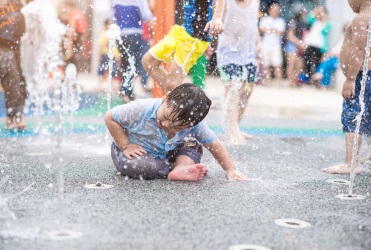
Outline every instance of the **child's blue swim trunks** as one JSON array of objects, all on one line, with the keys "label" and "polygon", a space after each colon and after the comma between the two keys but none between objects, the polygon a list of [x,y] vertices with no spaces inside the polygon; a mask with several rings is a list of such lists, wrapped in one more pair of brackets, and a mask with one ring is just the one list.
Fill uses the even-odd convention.
[{"label": "child's blue swim trunks", "polygon": [[[356,80],[355,93],[355,97],[351,101],[345,100],[343,102],[343,111],[341,116],[343,127],[343,131],[347,133],[348,132],[355,132],[356,127],[356,123],[355,118],[360,113],[361,109],[359,102],[359,97],[361,88],[362,72],[361,70],[357,76]],[[371,76],[371,69],[367,74],[366,86],[364,98],[365,106],[365,111],[363,115],[361,124],[360,129],[360,134],[371,135]]]}]

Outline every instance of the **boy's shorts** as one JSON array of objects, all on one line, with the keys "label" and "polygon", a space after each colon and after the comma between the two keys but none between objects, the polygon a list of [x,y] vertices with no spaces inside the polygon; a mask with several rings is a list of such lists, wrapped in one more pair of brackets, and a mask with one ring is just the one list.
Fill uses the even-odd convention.
[{"label": "boy's shorts", "polygon": [[221,75],[222,80],[226,82],[228,81],[235,80],[239,80],[243,82],[247,82],[251,83],[256,82],[257,78],[256,76],[256,72],[257,66],[251,63],[243,66],[234,64],[232,64],[224,66],[220,69]]},{"label": "boy's shorts", "polygon": [[[356,116],[360,113],[361,109],[359,102],[359,97],[361,88],[362,72],[361,70],[357,76],[356,80],[355,93],[355,97],[351,101],[345,100],[343,102],[343,111],[341,116],[343,127],[343,131],[346,133],[351,132],[351,133],[355,132],[357,123],[355,120]],[[367,72],[366,88],[364,96],[365,110],[362,119],[359,134],[371,135],[371,70]]]},{"label": "boy's shorts", "polygon": [[182,68],[184,73],[187,74],[200,56],[205,52],[210,42],[203,41],[195,38],[188,34],[186,30],[182,27],[178,25],[174,25],[166,36],[149,50],[149,52],[152,56],[161,61],[171,64],[175,60],[178,66]]},{"label": "boy's shorts", "polygon": [[171,164],[176,162],[175,161],[178,156],[183,155],[187,156],[193,160],[195,164],[200,163],[203,152],[202,145],[197,142],[198,141],[193,140],[189,140],[184,142],[178,146],[173,150],[168,152],[167,157],[167,158]]},{"label": "boy's shorts", "polygon": [[168,153],[166,159],[155,158],[152,154],[148,153],[142,156],[138,157],[134,157],[130,160],[124,155],[122,150],[113,142],[111,146],[111,156],[114,164],[118,172],[119,172],[123,175],[133,178],[154,179],[158,179],[167,178],[167,176],[171,170],[171,166],[180,155],[184,155],[189,157],[196,163],[200,163],[203,151],[201,144],[194,140],[184,142]]}]

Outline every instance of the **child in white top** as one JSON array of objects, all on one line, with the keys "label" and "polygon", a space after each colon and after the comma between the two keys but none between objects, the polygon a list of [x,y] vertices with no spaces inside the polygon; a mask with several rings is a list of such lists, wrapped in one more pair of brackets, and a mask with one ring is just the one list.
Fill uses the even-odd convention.
[{"label": "child in white top", "polygon": [[282,38],[285,31],[285,22],[283,18],[279,17],[280,11],[280,6],[278,3],[274,3],[269,6],[268,11],[268,16],[263,17],[260,21],[259,28],[261,33],[263,33],[262,41],[262,45],[263,61],[267,70],[266,75],[269,80],[269,67],[272,66],[274,67],[274,75],[280,86],[282,77],[282,65],[283,61],[282,48]]},{"label": "child in white top", "polygon": [[247,102],[252,92],[254,82],[256,82],[257,54],[257,43],[260,43],[260,38],[258,34],[258,0],[233,0],[227,2],[224,18],[225,31],[218,38],[217,62],[221,72],[222,78],[226,83],[226,107],[228,107],[225,117],[226,123],[226,134],[231,144],[240,144],[245,143],[247,139],[251,139],[251,136],[241,131],[239,127],[240,122],[247,105]]}]

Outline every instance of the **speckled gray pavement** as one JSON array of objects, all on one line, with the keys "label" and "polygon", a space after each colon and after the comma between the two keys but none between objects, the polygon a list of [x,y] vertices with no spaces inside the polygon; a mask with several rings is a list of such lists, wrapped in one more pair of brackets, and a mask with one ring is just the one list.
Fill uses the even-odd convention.
[{"label": "speckled gray pavement", "polygon": [[[341,200],[334,196],[348,191],[348,186],[329,183],[325,180],[338,178],[349,179],[349,176],[331,175],[322,172],[321,168],[342,162],[344,153],[344,138],[341,133],[339,121],[335,120],[337,109],[331,114],[322,113],[327,119],[286,115],[276,116],[273,103],[259,109],[261,110],[272,108],[271,113],[256,113],[260,105],[252,101],[251,106],[257,108],[242,120],[243,127],[255,137],[244,146],[226,146],[240,170],[251,179],[246,182],[227,182],[223,171],[207,151],[202,160],[210,169],[206,179],[196,183],[161,180],[148,181],[128,180],[117,174],[109,155],[109,143],[105,138],[104,132],[96,132],[63,135],[62,147],[65,187],[63,203],[58,202],[57,175],[54,136],[9,137],[0,139],[0,177],[4,185],[0,189],[0,249],[175,249],[227,249],[234,244],[250,244],[266,246],[272,249],[309,249],[338,250],[371,249],[371,175],[369,166],[362,165],[363,173],[355,177],[354,193],[367,196],[364,200],[351,201]],[[60,229],[81,232],[83,237],[73,240],[54,241],[44,237],[45,233]],[[274,221],[283,218],[300,219],[311,224],[310,228],[294,229],[277,226]],[[221,111],[216,106],[207,118],[208,124],[216,129],[221,125]],[[99,182],[114,185],[111,189],[100,190],[83,188],[87,184]],[[79,117],[78,122],[90,122],[92,126],[104,124],[100,119]],[[307,109],[294,106],[291,111],[299,110],[301,114]],[[367,152],[367,146],[362,145],[362,156]]]}]

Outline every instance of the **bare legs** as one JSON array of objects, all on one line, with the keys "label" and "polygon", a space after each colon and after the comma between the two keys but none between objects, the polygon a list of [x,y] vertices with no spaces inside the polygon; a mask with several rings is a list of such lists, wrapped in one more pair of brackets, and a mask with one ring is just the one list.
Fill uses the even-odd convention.
[{"label": "bare legs", "polygon": [[274,72],[275,78],[277,82],[277,86],[279,87],[283,87],[282,76],[282,67],[280,66],[276,67],[274,67]]},{"label": "bare legs", "polygon": [[238,81],[230,81],[226,86],[226,99],[225,106],[226,104],[225,115],[225,133],[231,144],[242,144],[247,142],[245,141],[253,137],[241,131],[239,125],[246,108],[248,100],[252,92],[253,84],[249,83],[242,83]]},{"label": "bare legs", "polygon": [[289,53],[287,56],[287,71],[288,77],[290,81],[290,87],[295,87],[297,86],[296,81],[297,80],[296,78],[297,76],[300,72],[302,68],[302,60],[294,53]]},{"label": "bare legs", "polygon": [[[354,133],[346,133],[345,137],[346,151],[345,160],[343,164],[337,165],[322,169],[324,172],[332,174],[350,174],[353,154],[354,141],[355,135]],[[358,140],[357,159],[359,152],[362,141],[362,135],[359,135]],[[360,173],[361,171],[358,165],[358,160],[356,160],[354,170],[356,174]]]},{"label": "bare legs", "polygon": [[[276,82],[276,86],[281,87],[283,87],[282,78],[282,67],[280,66],[276,67],[273,67],[275,80]],[[266,66],[266,70],[265,74],[266,76],[266,80],[268,81],[272,80],[270,74],[270,65],[268,66]]]},{"label": "bare legs", "polygon": [[[252,93],[254,87],[254,83],[246,83],[246,87],[244,86],[243,85],[242,90],[239,91],[239,96],[240,100],[239,111],[238,124],[240,124],[242,118],[245,112],[248,102],[249,99]],[[253,138],[253,136],[241,131],[242,134],[245,139],[248,140]]]},{"label": "bare legs", "polygon": [[366,138],[367,143],[368,147],[368,152],[366,158],[362,159],[361,163],[365,163],[371,165],[371,135],[368,135]]},{"label": "bare legs", "polygon": [[178,156],[176,159],[171,171],[169,163],[166,159],[155,158],[152,154],[145,154],[142,156],[129,159],[123,155],[123,151],[112,142],[111,149],[111,155],[114,165],[121,174],[132,178],[155,179],[167,178],[172,181],[196,181],[201,180],[208,170],[203,164],[196,164],[190,157],[183,155]]},{"label": "bare legs", "polygon": [[168,73],[161,65],[161,61],[155,58],[148,52],[143,56],[142,63],[143,67],[154,80],[165,92],[170,91],[181,84],[184,80],[185,76],[181,67],[174,62],[170,65],[170,70]]}]

